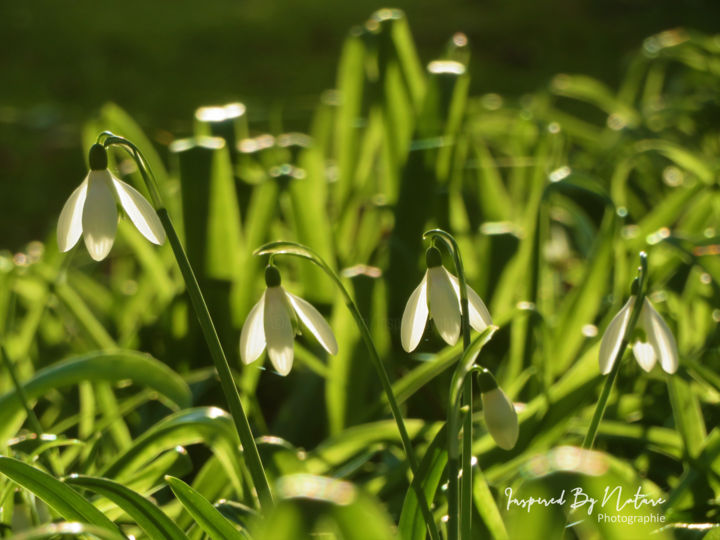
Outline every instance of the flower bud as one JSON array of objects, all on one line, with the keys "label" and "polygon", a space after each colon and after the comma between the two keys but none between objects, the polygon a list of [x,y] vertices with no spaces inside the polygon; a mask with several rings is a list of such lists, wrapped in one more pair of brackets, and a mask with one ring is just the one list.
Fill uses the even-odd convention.
[{"label": "flower bud", "polygon": [[483,392],[481,396],[485,421],[488,431],[499,447],[508,450],[512,449],[516,444],[519,434],[519,430],[517,414],[513,405],[504,392],[498,387],[489,391]]}]

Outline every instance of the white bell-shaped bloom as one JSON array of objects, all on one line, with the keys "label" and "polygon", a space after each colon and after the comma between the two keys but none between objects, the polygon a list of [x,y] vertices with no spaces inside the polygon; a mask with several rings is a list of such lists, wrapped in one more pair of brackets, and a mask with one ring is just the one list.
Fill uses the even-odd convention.
[{"label": "white bell-shaped bloom", "polygon": [[249,364],[257,360],[266,348],[269,358],[278,373],[284,376],[290,372],[293,362],[293,341],[295,334],[295,327],[293,322],[297,317],[315,337],[323,348],[330,354],[337,354],[338,346],[332,330],[321,314],[308,302],[284,290],[280,283],[279,273],[274,266],[267,266],[265,275],[267,287],[260,300],[251,310],[241,332],[240,343],[240,355],[244,364]]},{"label": "white bell-shaped bloom", "polygon": [[519,432],[519,425],[517,413],[513,404],[504,392],[497,384],[490,371],[484,370],[479,376],[479,382],[484,419],[488,431],[498,446],[506,450],[512,449],[518,440]]},{"label": "white bell-shaped bloom", "polygon": [[[678,370],[679,358],[677,346],[674,336],[665,322],[646,297],[639,314],[638,324],[645,334],[647,342],[637,340],[632,347],[633,353],[640,367],[647,372],[651,370],[658,360],[663,370],[671,374]],[[604,334],[600,345],[599,360],[601,374],[608,374],[612,369],[619,352],[636,300],[636,296],[631,296],[627,302],[610,322]]]},{"label": "white bell-shaped bloom", "polygon": [[77,242],[82,234],[90,256],[97,261],[103,260],[109,252],[114,242],[117,226],[118,215],[117,204],[119,203],[126,214],[142,235],[155,244],[162,244],[165,239],[165,232],[154,208],[136,189],[112,175],[107,168],[107,159],[104,148],[100,145],[93,145],[91,152],[91,170],[78,188],[76,188],[66,202],[60,214],[57,230],[57,241],[61,252],[69,251]]},{"label": "white bell-shaped bloom", "polygon": [[[442,266],[440,253],[434,246],[427,249],[426,258],[428,268],[419,285],[412,293],[406,305],[401,322],[401,342],[405,352],[412,352],[418,345],[424,332],[428,317],[432,318],[436,328],[444,341],[453,346],[458,340],[461,330],[460,288],[458,278],[449,272]],[[490,313],[479,295],[468,286],[467,290],[470,326],[480,333],[492,323]]]}]

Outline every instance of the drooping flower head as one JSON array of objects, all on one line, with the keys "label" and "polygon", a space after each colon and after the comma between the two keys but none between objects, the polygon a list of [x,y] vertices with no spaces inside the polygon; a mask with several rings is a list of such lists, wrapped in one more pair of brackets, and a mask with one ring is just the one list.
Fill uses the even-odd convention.
[{"label": "drooping flower head", "polygon": [[[458,340],[461,328],[460,289],[458,278],[444,268],[439,250],[432,245],[426,252],[427,270],[419,285],[411,295],[406,305],[401,322],[401,341],[405,352],[411,352],[417,347],[424,332],[428,317],[432,318],[435,326],[443,340],[450,345],[454,345]],[[477,293],[468,286],[467,290],[470,326],[480,332],[493,323],[489,311]]]},{"label": "drooping flower head", "polygon": [[519,426],[517,414],[514,405],[499,386],[491,373],[487,370],[483,370],[478,378],[485,421],[488,431],[499,447],[508,450],[512,449],[516,444],[519,434]]},{"label": "drooping flower head", "polygon": [[259,301],[251,310],[242,329],[240,341],[240,355],[244,364],[249,364],[257,360],[266,348],[269,358],[278,373],[284,376],[290,372],[293,362],[293,340],[298,327],[297,318],[313,334],[323,348],[330,354],[337,354],[338,347],[335,337],[330,327],[321,314],[308,302],[284,290],[282,286],[280,273],[275,266],[268,265],[265,272],[266,289]]},{"label": "drooping flower head", "polygon": [[89,254],[95,261],[101,261],[107,256],[114,242],[118,218],[117,204],[119,203],[125,213],[144,237],[156,244],[162,244],[165,239],[165,232],[154,208],[137,190],[112,175],[107,168],[108,163],[106,149],[100,144],[95,144],[90,148],[89,160],[91,169],[79,187],[75,189],[66,202],[60,214],[57,229],[57,239],[60,252],[67,252],[76,244],[82,234]]},{"label": "drooping flower head", "polygon": [[[677,370],[679,362],[677,345],[674,337],[666,323],[647,298],[644,298],[638,321],[639,328],[644,332],[646,340],[637,339],[632,346],[633,353],[640,367],[647,372],[651,371],[658,359],[663,370],[671,374]],[[611,371],[622,344],[636,300],[636,296],[632,295],[627,302],[610,322],[604,334],[600,345],[599,360],[601,374],[607,374]]]}]

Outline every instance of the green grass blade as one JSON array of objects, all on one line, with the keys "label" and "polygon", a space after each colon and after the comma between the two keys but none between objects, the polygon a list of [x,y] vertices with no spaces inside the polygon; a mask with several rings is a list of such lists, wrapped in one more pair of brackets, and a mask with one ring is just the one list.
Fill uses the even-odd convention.
[{"label": "green grass blade", "polygon": [[23,488],[31,492],[50,506],[60,515],[69,520],[80,521],[112,531],[117,531],[117,527],[107,517],[73,489],[46,473],[16,459],[0,455],[0,473],[5,475]]},{"label": "green grass blade", "polygon": [[118,483],[108,479],[81,475],[73,475],[64,481],[67,484],[95,492],[109,499],[125,511],[148,535],[152,540],[187,540],[187,537],[167,515],[156,505],[136,492]]},{"label": "green grass blade", "polygon": [[167,476],[166,480],[175,495],[185,508],[193,517],[198,525],[209,535],[212,540],[230,540],[237,539],[242,540],[248,537],[240,532],[202,495],[184,482],[171,476]]},{"label": "green grass blade", "polygon": [[176,140],[170,148],[176,157],[182,190],[184,235],[188,257],[196,270],[198,279],[208,278],[228,280],[232,278],[242,246],[241,239],[241,219],[229,153],[225,143],[221,138],[201,137],[201,138]]},{"label": "green grass blade", "polygon": [[508,540],[509,538],[503,519],[496,502],[490,490],[482,470],[473,470],[473,498],[476,509],[494,539],[499,540]]},{"label": "green grass blade", "polygon": [[223,465],[228,476],[236,491],[242,495],[243,473],[241,468],[242,458],[238,449],[240,444],[230,416],[223,410],[213,407],[182,410],[160,421],[134,440],[132,446],[119,456],[103,470],[102,476],[112,478],[118,481],[124,481],[135,475],[138,470],[161,452],[171,449],[178,445],[187,446],[193,444],[203,443],[209,446]]},{"label": "green grass blade", "polygon": [[702,450],[707,436],[707,432],[704,419],[698,398],[697,393],[692,391],[690,383],[684,380],[677,375],[667,376],[667,385],[676,426],[683,440],[686,452],[692,457],[697,457]]},{"label": "green grass blade", "polygon": [[126,540],[125,536],[119,533],[98,527],[79,522],[65,522],[61,523],[56,523],[35,528],[25,532],[13,536],[14,540],[52,540],[66,537],[72,539],[88,537],[103,540]]},{"label": "green grass blade", "polygon": [[[76,384],[82,381],[104,381],[113,383],[126,379],[153,389],[179,407],[188,407],[192,400],[189,388],[180,376],[164,364],[147,355],[131,351],[98,351],[57,363],[36,373],[34,377],[23,384],[29,399],[36,399],[47,394],[50,390]],[[15,391],[0,396],[0,441],[4,441],[13,435],[25,417],[25,413]]]},{"label": "green grass blade", "polygon": [[[413,482],[419,482],[423,487],[423,491],[428,499],[429,505],[432,509],[432,503],[447,463],[447,437],[446,430],[444,426],[438,433],[426,451]],[[410,488],[406,493],[398,525],[398,529],[402,538],[406,540],[424,540],[426,536],[426,526],[418,504],[416,492]]]}]

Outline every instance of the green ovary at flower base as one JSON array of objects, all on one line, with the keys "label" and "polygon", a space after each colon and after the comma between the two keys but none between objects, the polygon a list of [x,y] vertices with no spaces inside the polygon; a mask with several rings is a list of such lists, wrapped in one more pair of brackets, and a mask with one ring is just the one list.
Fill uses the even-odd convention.
[{"label": "green ovary at flower base", "polygon": [[164,229],[152,205],[134,188],[112,175],[107,168],[107,156],[105,148],[99,144],[94,144],[90,151],[90,171],[79,187],[75,189],[64,205],[59,218],[57,230],[57,239],[60,252],[66,252],[75,246],[82,234],[89,254],[95,261],[101,261],[107,256],[114,242],[117,226],[118,214],[117,207],[118,203],[142,235],[155,244],[162,244],[166,238]]},{"label": "green ovary at flower base", "polygon": [[[675,373],[678,367],[678,351],[675,339],[668,326],[646,297],[644,298],[637,324],[645,331],[647,342],[636,340],[632,347],[633,353],[640,367],[647,372],[651,371],[658,359],[663,370],[670,374]],[[600,369],[602,374],[608,374],[612,369],[625,335],[636,300],[636,296],[631,296],[627,302],[612,320],[608,326],[603,336],[600,347],[599,358]]]},{"label": "green ovary at flower base", "polygon": [[328,353],[335,355],[338,350],[337,342],[331,328],[319,312],[308,302],[284,290],[281,284],[280,275],[276,267],[271,265],[266,268],[265,276],[267,288],[259,301],[251,310],[243,327],[240,340],[240,353],[243,363],[250,364],[258,359],[266,347],[269,359],[280,375],[286,375],[290,372],[293,362],[293,341],[297,326],[296,321],[298,317]]},{"label": "green ovary at flower base", "polygon": [[[439,250],[432,245],[426,253],[427,270],[420,283],[408,300],[401,321],[401,341],[405,352],[411,352],[417,347],[423,334],[428,317],[432,318],[436,328],[444,341],[450,345],[454,345],[460,336],[461,328],[460,289],[458,278],[443,267]],[[469,287],[467,287],[470,326],[480,333],[492,323],[490,313],[479,295]]]}]

